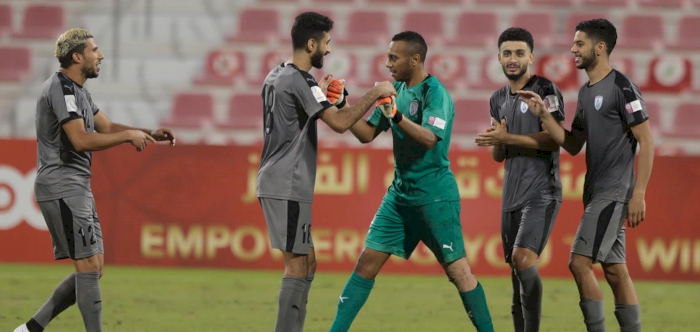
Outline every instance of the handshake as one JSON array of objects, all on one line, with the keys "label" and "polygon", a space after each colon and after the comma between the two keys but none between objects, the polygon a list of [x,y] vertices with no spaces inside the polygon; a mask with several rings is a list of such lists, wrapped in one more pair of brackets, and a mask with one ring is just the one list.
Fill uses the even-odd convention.
[{"label": "handshake", "polygon": [[[373,107],[379,107],[386,118],[391,119],[395,117],[397,113],[397,110],[395,100],[395,90],[390,82],[376,82],[374,89],[379,89],[380,95],[387,95],[389,96],[379,98],[375,103]],[[334,79],[329,76],[323,78],[331,81],[329,82],[327,89],[326,96],[328,100],[339,109],[345,106],[346,102],[345,97],[349,94],[345,88],[345,79]]]}]

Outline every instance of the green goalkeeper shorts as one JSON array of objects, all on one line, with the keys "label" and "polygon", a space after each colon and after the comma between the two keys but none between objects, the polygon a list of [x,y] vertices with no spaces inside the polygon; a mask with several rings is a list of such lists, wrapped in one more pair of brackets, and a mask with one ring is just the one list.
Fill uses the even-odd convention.
[{"label": "green goalkeeper shorts", "polygon": [[433,252],[439,262],[448,263],[466,257],[460,219],[460,201],[443,201],[420,206],[410,206],[398,204],[392,197],[385,197],[380,206],[370,226],[365,243],[365,247],[381,252],[389,253],[405,259],[409,258],[421,240]]}]

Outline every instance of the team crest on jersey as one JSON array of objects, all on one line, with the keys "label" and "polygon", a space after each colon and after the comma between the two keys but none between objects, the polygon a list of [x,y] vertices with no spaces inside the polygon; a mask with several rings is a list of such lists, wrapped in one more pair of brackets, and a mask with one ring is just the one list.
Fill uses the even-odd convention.
[{"label": "team crest on jersey", "polygon": [[520,106],[520,110],[522,113],[526,113],[528,109],[528,104],[523,101],[522,100]]},{"label": "team crest on jersey", "polygon": [[419,102],[416,100],[415,100],[411,102],[409,108],[409,114],[410,116],[414,116],[418,111],[419,106]]},{"label": "team crest on jersey", "polygon": [[600,110],[601,106],[602,108],[603,100],[603,96],[599,95],[597,97],[596,95],[594,102],[594,106],[596,110]]}]

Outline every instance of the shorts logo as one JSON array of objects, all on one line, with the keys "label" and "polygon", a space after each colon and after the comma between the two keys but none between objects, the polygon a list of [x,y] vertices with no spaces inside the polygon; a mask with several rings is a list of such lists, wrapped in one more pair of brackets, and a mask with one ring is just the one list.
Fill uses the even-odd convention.
[{"label": "shorts logo", "polygon": [[602,108],[603,100],[603,96],[599,95],[595,97],[594,106],[596,110],[600,110],[601,106]]},{"label": "shorts logo", "polygon": [[523,101],[521,101],[520,107],[520,111],[523,113],[527,112],[528,109],[528,105]]},{"label": "shorts logo", "polygon": [[419,107],[419,102],[416,100],[415,100],[411,102],[409,108],[409,114],[410,116],[414,116],[417,112]]}]

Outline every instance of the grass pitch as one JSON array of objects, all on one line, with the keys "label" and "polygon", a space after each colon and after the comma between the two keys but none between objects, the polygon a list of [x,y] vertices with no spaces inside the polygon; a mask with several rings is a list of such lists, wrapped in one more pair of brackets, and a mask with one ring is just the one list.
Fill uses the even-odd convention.
[{"label": "grass pitch", "polygon": [[[103,321],[105,331],[167,331],[171,332],[208,331],[273,331],[281,272],[195,269],[107,267],[101,283],[103,302]],[[405,276],[386,274],[379,276],[369,300],[355,321],[352,331],[441,331],[474,331],[453,286],[443,276]],[[31,317],[49,296],[57,283],[73,270],[72,265],[38,265],[0,264],[0,331],[10,331]],[[636,282],[642,308],[643,331],[700,331],[700,283]],[[545,279],[542,331],[585,331],[578,305],[578,294],[573,280]],[[311,292],[305,332],[328,331],[335,314],[338,297],[349,275],[349,271],[343,274],[317,272]],[[509,278],[479,278],[485,288],[496,331],[512,331],[510,312],[511,287]],[[50,323],[47,332],[84,331],[78,308],[73,306]],[[608,286],[603,281],[608,331],[619,331],[613,312],[613,298]]]}]

